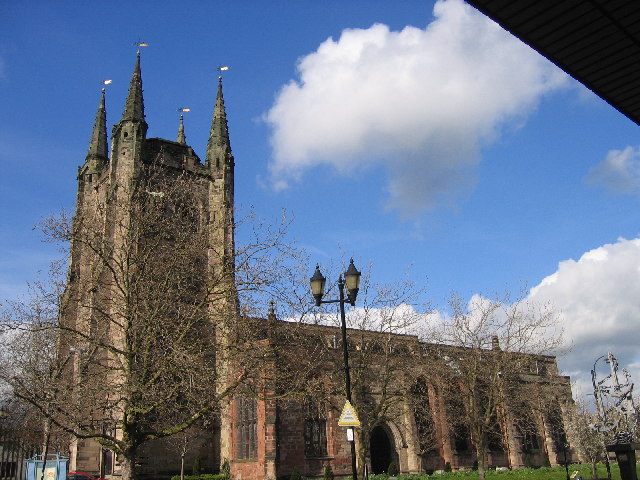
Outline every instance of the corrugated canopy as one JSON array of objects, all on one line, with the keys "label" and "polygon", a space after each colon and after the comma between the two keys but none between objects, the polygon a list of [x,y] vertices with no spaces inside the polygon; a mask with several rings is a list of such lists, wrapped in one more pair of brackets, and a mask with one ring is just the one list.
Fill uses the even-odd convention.
[{"label": "corrugated canopy", "polygon": [[640,0],[467,0],[466,1],[543,55],[594,92],[640,126]]}]

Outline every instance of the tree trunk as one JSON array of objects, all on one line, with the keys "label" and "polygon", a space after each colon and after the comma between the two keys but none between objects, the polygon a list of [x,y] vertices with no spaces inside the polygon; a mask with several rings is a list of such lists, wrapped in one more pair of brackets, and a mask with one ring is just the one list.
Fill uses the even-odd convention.
[{"label": "tree trunk", "polygon": [[366,479],[366,465],[368,449],[369,442],[368,441],[369,436],[364,433],[364,429],[360,429],[358,430],[354,429],[354,436],[358,437],[357,461],[358,467],[358,479]]},{"label": "tree trunk", "polygon": [[484,447],[481,442],[477,442],[476,447],[476,454],[478,466],[478,474],[479,480],[486,480],[486,452]]},{"label": "tree trunk", "polygon": [[605,454],[604,459],[605,457],[605,463],[607,472],[607,476],[608,480],[611,480],[612,476],[611,477],[611,472],[609,459],[609,455],[608,451],[605,450]]},{"label": "tree trunk", "polygon": [[136,476],[135,467],[136,452],[132,449],[128,449],[127,451],[123,452],[122,456],[121,467],[121,480],[135,480]]},{"label": "tree trunk", "polygon": [[49,452],[49,448],[51,432],[51,420],[48,418],[46,418],[44,424],[44,435],[42,449],[42,456],[43,460],[41,476],[40,480],[44,480],[45,476],[46,469],[47,459]]},{"label": "tree trunk", "polygon": [[598,480],[597,467],[597,459],[591,462],[592,476],[593,480]]}]

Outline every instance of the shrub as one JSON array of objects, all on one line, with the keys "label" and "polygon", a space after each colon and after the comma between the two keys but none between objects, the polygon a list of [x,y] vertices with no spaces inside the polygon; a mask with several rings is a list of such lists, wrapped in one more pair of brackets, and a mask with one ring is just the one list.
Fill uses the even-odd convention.
[{"label": "shrub", "polygon": [[[185,475],[183,480],[227,480],[230,478],[225,474],[202,474],[198,475]],[[175,475],[171,477],[171,480],[180,480],[180,475]]]},{"label": "shrub", "polygon": [[327,464],[325,467],[324,472],[324,480],[333,480],[334,478],[334,474],[330,465],[331,464]]},{"label": "shrub", "polygon": [[389,476],[397,476],[399,472],[399,469],[397,464],[395,461],[391,461],[391,462],[388,468],[387,472]]},{"label": "shrub", "polygon": [[294,468],[290,476],[290,480],[302,480],[302,477],[300,473],[297,468]]},{"label": "shrub", "polygon": [[525,467],[528,468],[532,468],[533,466],[531,456],[528,452],[525,456]]}]

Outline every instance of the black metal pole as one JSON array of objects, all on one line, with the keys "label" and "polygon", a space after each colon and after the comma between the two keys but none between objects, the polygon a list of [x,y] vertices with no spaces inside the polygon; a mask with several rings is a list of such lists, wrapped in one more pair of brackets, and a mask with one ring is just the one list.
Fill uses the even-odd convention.
[{"label": "black metal pole", "polygon": [[[341,320],[341,327],[345,376],[346,397],[349,402],[352,403],[350,374],[348,352],[346,325],[345,306],[344,281],[341,275],[338,282],[339,292],[339,300]],[[357,465],[356,458],[355,431],[354,433],[353,441],[350,442],[351,446],[352,474],[353,480],[357,480]]]},{"label": "black metal pole", "polygon": [[[605,356],[598,357],[594,363],[593,370],[591,371],[593,388],[594,388],[594,398],[598,417],[603,427],[606,423],[606,412],[600,398],[599,393],[599,389],[597,385],[596,376],[597,376],[596,367],[597,362]],[[605,452],[605,462],[607,473],[607,479],[612,480],[609,459],[609,454],[604,445],[603,444],[603,448]]]}]

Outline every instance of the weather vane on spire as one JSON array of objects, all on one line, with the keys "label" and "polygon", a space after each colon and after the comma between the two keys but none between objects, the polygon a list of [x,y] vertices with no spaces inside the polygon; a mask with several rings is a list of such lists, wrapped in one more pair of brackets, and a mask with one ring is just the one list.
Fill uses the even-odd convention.
[{"label": "weather vane on spire", "polygon": [[138,47],[138,49],[137,53],[140,54],[140,48],[149,46],[149,44],[140,40],[137,41],[133,43],[133,45]]},{"label": "weather vane on spire", "polygon": [[220,74],[218,78],[222,78],[222,73],[223,71],[227,71],[229,70],[229,66],[223,66],[221,65],[217,67],[217,71],[221,73]]},{"label": "weather vane on spire", "polygon": [[102,92],[105,92],[105,86],[109,85],[113,82],[112,81],[111,79],[103,79],[101,82],[102,89],[101,87]]}]

